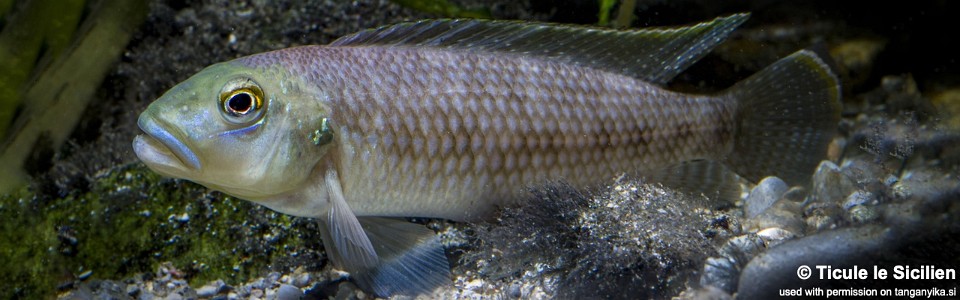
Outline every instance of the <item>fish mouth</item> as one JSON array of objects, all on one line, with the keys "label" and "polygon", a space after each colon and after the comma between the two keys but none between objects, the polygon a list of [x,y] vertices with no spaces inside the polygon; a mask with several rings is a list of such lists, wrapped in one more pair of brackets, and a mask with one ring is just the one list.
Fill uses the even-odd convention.
[{"label": "fish mouth", "polygon": [[134,151],[140,160],[146,163],[153,168],[162,173],[180,173],[199,170],[201,166],[199,159],[195,153],[188,147],[176,133],[166,129],[169,127],[146,114],[142,114],[138,120],[138,125],[143,133],[135,137],[133,143]]}]

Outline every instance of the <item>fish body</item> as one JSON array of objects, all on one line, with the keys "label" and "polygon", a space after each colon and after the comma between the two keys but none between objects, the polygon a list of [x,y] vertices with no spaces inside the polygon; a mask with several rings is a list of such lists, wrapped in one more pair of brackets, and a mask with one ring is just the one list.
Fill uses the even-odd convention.
[{"label": "fish body", "polygon": [[[713,158],[719,149],[729,149],[736,102],[719,97],[678,94],[631,77],[534,58],[459,51],[408,48],[307,46],[269,53],[232,62],[243,66],[277,65],[317,87],[324,96],[318,97],[336,133],[326,163],[337,170],[344,194],[356,215],[437,217],[462,221],[484,216],[494,207],[520,199],[525,187],[550,179],[562,179],[578,186],[590,186],[621,173],[641,174],[683,161]],[[316,57],[308,62],[298,61],[295,57]]]},{"label": "fish body", "polygon": [[629,32],[551,25],[481,21],[435,21],[400,25],[359,33],[325,46],[305,46],[263,53],[213,65],[170,90],[143,112],[138,123],[145,133],[134,140],[134,151],[149,167],[165,175],[184,178],[291,215],[320,218],[325,247],[334,263],[350,272],[362,287],[380,295],[420,293],[448,281],[449,269],[436,235],[422,226],[384,217],[430,217],[466,221],[488,216],[494,208],[519,202],[526,187],[557,178],[585,188],[622,173],[668,179],[684,168],[675,167],[693,161],[717,161],[749,179],[772,174],[797,181],[818,162],[838,117],[839,82],[812,51],[798,52],[717,95],[693,95],[669,91],[660,86],[705,53],[747,18],[736,15],[688,27]]}]

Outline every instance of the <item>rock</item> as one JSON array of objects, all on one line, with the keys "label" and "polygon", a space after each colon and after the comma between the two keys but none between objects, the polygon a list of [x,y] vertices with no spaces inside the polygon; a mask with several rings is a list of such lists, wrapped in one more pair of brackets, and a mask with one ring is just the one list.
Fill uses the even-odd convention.
[{"label": "rock", "polygon": [[340,283],[337,287],[336,293],[334,297],[336,299],[362,299],[364,293],[358,288],[353,283],[344,281]]},{"label": "rock", "polygon": [[197,296],[200,297],[211,297],[217,294],[218,290],[219,289],[215,286],[209,284],[197,289]]},{"label": "rock", "polygon": [[126,288],[126,294],[132,297],[137,297],[140,293],[141,291],[139,287],[135,284],[128,284]]},{"label": "rock", "polygon": [[142,293],[135,299],[140,300],[153,300],[157,298],[153,293]]},{"label": "rock", "polygon": [[842,204],[842,208],[845,210],[849,210],[855,206],[873,204],[875,204],[876,196],[872,193],[862,190],[858,190],[849,195]]},{"label": "rock", "polygon": [[250,297],[258,299],[263,298],[264,294],[264,292],[262,289],[256,288],[252,288],[250,292]]},{"label": "rock", "polygon": [[215,281],[208,284],[208,286],[212,286],[215,287],[215,294],[221,294],[231,290],[233,288],[232,287],[228,285],[222,280],[219,279]]},{"label": "rock", "polygon": [[523,296],[522,291],[522,283],[519,281],[514,280],[508,287],[506,293],[506,295],[510,297],[516,299],[518,299]]},{"label": "rock", "polygon": [[731,239],[720,248],[719,254],[735,263],[738,269],[743,266],[756,255],[765,249],[764,243],[757,235],[751,234],[743,235]]},{"label": "rock", "polygon": [[298,275],[293,279],[293,280],[292,284],[297,287],[301,288],[305,287],[311,283],[312,277],[310,273],[306,272],[303,273]]},{"label": "rock", "polygon": [[168,294],[164,299],[165,300],[184,300],[184,299],[180,294],[176,293],[170,293],[172,294]]},{"label": "rock", "polygon": [[802,217],[802,209],[801,204],[784,197],[760,215],[744,222],[745,229],[750,232],[755,232],[769,228],[780,228],[798,234],[805,232],[806,223]]},{"label": "rock", "polygon": [[294,286],[287,284],[281,284],[278,289],[276,295],[276,300],[294,300],[299,299],[303,296],[303,292],[298,288]]},{"label": "rock", "polygon": [[740,271],[734,262],[726,258],[720,257],[721,258],[710,257],[705,262],[703,272],[700,278],[700,284],[703,286],[714,287],[726,292],[727,293],[732,293],[736,291],[738,283]]},{"label": "rock", "polygon": [[766,244],[767,248],[771,248],[776,246],[782,243],[787,240],[795,238],[796,234],[793,232],[779,228],[772,227],[774,228],[768,228],[757,232],[757,234]]},{"label": "rock", "polygon": [[795,186],[786,191],[781,198],[790,202],[799,203],[803,201],[807,194],[807,190],[803,187]]},{"label": "rock", "polygon": [[872,161],[863,156],[855,156],[843,160],[840,166],[841,170],[845,174],[854,182],[862,185],[872,182],[879,182],[883,175],[888,173],[881,165],[875,161]]},{"label": "rock", "polygon": [[748,218],[756,217],[762,213],[780,198],[788,189],[787,183],[776,177],[766,177],[755,187],[751,191],[744,203],[745,216]]},{"label": "rock", "polygon": [[911,170],[903,173],[899,182],[895,183],[892,188],[895,197],[903,200],[911,198],[916,198],[927,199],[934,198],[952,189],[960,188],[960,182],[955,175],[940,175],[927,171],[915,171]]},{"label": "rock", "polygon": [[804,209],[804,214],[806,217],[806,228],[808,233],[812,233],[835,228],[839,225],[839,221],[842,220],[843,210],[835,203],[829,203],[811,202]]},{"label": "rock", "polygon": [[94,296],[90,289],[85,287],[74,289],[60,296],[58,299],[85,300],[90,300],[94,299]]},{"label": "rock", "polygon": [[[828,285],[830,281],[822,281],[813,276],[806,280],[800,280],[796,271],[802,266],[830,265],[834,268],[851,267],[855,264],[869,261],[882,253],[884,243],[894,241],[895,235],[881,226],[865,226],[861,227],[839,229],[788,241],[759,255],[748,263],[740,275],[737,293],[739,299],[775,299],[779,290],[785,287],[795,288],[804,287],[823,287]],[[816,275],[817,269],[811,270]]]},{"label": "rock", "polygon": [[849,221],[856,224],[862,224],[871,222],[877,219],[880,215],[877,210],[877,206],[870,206],[858,205],[852,207],[848,212],[847,216]]},{"label": "rock", "polygon": [[707,258],[704,264],[703,272],[700,278],[700,284],[704,286],[712,286],[729,293],[735,292],[741,268],[756,255],[761,252],[765,248],[764,243],[757,235],[748,234],[735,237],[727,241],[721,248],[719,252],[720,257],[711,257]]},{"label": "rock", "polygon": [[899,178],[893,175],[888,175],[886,179],[884,179],[883,184],[886,186],[891,187],[898,182],[899,182]]},{"label": "rock", "polygon": [[85,280],[91,277],[93,273],[93,271],[92,270],[88,270],[78,275],[77,278],[82,281],[83,280]]},{"label": "rock", "polygon": [[822,161],[813,176],[813,191],[811,196],[813,201],[818,202],[830,202],[837,201],[844,198],[856,189],[856,184],[850,177],[843,173],[841,169],[835,163],[828,161]]},{"label": "rock", "polygon": [[846,146],[846,139],[841,136],[836,137],[828,144],[827,157],[828,160],[834,162],[838,162],[841,158],[843,151]]}]

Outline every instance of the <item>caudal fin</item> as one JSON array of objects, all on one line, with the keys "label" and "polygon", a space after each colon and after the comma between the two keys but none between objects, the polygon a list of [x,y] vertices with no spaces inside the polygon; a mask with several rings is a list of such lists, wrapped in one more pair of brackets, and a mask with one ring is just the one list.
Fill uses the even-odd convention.
[{"label": "caudal fin", "polygon": [[739,174],[755,183],[765,176],[775,175],[792,184],[802,184],[808,182],[811,174],[818,162],[825,157],[827,145],[835,133],[840,114],[840,82],[824,61],[812,51],[802,50],[778,61],[725,91],[723,96],[731,98],[738,103],[738,126],[734,135],[733,150],[724,161]]}]

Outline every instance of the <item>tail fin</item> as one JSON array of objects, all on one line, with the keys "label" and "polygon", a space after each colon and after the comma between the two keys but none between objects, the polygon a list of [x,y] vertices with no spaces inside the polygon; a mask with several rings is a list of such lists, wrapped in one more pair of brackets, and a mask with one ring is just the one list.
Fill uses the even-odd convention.
[{"label": "tail fin", "polygon": [[725,91],[723,95],[737,102],[739,123],[734,136],[733,152],[726,157],[725,163],[746,179],[756,182],[765,176],[774,175],[791,184],[803,184],[809,182],[810,174],[825,155],[827,146],[835,132],[840,114],[840,83],[828,65],[814,51],[802,50],[778,61]]}]

